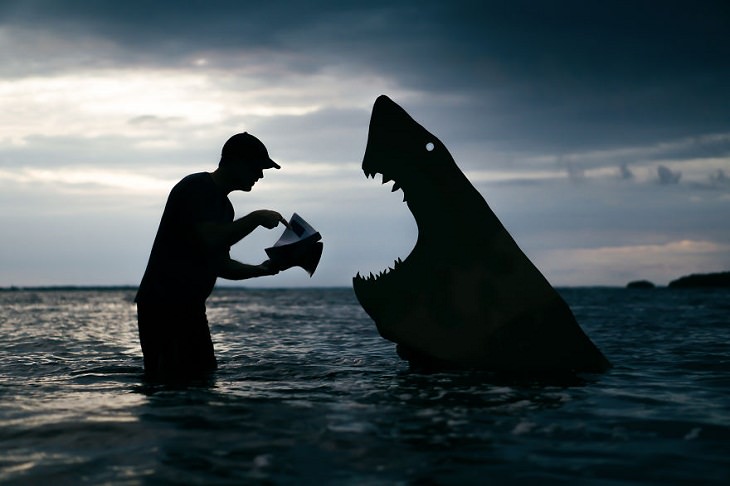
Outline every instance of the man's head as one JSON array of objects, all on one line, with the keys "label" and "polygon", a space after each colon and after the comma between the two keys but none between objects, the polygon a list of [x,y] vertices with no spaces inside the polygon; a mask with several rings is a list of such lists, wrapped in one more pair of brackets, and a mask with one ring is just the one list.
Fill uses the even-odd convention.
[{"label": "man's head", "polygon": [[261,169],[273,168],[280,169],[280,166],[269,157],[267,149],[259,139],[245,131],[244,133],[239,133],[229,138],[225,143],[222,148],[220,164],[249,164]]},{"label": "man's head", "polygon": [[259,139],[249,133],[245,132],[234,135],[225,142],[222,149],[219,167],[234,176],[238,179],[237,189],[249,191],[258,179],[262,178],[264,169],[273,168],[280,169],[280,166],[269,157],[267,149]]}]

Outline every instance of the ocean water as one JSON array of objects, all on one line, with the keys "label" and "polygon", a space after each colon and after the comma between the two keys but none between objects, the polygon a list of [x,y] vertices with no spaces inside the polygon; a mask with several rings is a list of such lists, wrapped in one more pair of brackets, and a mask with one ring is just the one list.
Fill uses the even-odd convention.
[{"label": "ocean water", "polygon": [[412,371],[395,354],[393,344],[381,339],[349,289],[263,290],[217,290],[209,301],[208,312],[220,368],[209,382],[174,387],[144,382],[132,290],[10,291],[0,293],[0,484],[456,484],[642,484],[730,484],[730,291],[645,289],[560,289],[581,325],[615,365],[608,373],[549,383],[472,372],[423,374]]}]

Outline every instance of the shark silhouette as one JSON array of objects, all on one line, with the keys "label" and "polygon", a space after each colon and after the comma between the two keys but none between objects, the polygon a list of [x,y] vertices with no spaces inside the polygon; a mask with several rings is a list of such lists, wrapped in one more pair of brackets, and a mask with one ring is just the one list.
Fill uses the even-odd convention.
[{"label": "shark silhouette", "polygon": [[360,304],[374,321],[381,336],[398,344],[397,353],[412,364],[438,368],[471,368],[495,371],[541,373],[573,371],[601,372],[611,367],[609,362],[581,329],[567,304],[520,249],[478,192],[461,171],[441,141],[415,121],[397,104],[384,95],[377,98],[373,108],[362,169],[368,178],[382,173],[382,183],[394,181],[393,191],[400,189],[418,227],[418,241],[408,257],[376,276],[361,277],[359,273],[353,279],[353,287]]}]

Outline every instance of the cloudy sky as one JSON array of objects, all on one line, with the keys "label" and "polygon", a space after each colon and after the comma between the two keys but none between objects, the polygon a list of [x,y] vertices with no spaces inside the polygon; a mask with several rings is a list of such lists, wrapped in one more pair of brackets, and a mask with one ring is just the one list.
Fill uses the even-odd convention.
[{"label": "cloudy sky", "polygon": [[[182,1],[2,0],[0,12],[0,285],[136,285],[141,277],[169,189],[186,174],[215,168],[223,141],[236,132],[249,131],[263,140],[283,170],[269,172],[251,193],[231,195],[238,216],[262,207],[301,215],[322,232],[326,252],[312,280],[300,269],[246,283],[259,286],[346,286],[357,271],[377,271],[409,253],[418,234],[412,217],[398,194],[361,174],[371,104],[379,94],[387,94],[446,144],[461,167],[524,250],[554,285],[620,285],[642,277],[661,284],[687,273],[730,270],[730,4],[726,2],[457,1]],[[281,231],[260,229],[233,249],[234,257],[258,264]]]}]

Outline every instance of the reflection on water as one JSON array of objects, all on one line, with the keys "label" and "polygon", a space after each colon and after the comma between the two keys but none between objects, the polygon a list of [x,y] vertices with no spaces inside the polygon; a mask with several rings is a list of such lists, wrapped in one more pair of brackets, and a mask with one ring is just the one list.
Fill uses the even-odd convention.
[{"label": "reflection on water", "polygon": [[633,293],[625,290],[587,289],[566,291],[566,296],[583,326],[617,366],[607,374],[543,380],[475,373],[414,373],[396,356],[393,345],[381,339],[348,290],[230,291],[215,293],[208,312],[221,368],[206,382],[172,385],[144,382],[131,292],[2,292],[0,384],[0,481],[122,483],[168,482],[203,483],[281,482],[482,484],[486,477],[495,482],[608,484],[629,481],[662,484],[694,480],[722,485],[730,472],[726,458],[730,452],[730,326],[726,326],[727,294]]}]

